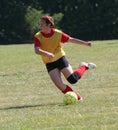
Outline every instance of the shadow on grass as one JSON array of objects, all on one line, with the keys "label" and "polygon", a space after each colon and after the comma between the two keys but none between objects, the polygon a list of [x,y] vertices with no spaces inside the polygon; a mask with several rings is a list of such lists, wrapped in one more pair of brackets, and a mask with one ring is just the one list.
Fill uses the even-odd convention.
[{"label": "shadow on grass", "polygon": [[0,108],[0,110],[4,110],[17,109],[21,109],[32,108],[39,107],[43,107],[56,106],[64,106],[64,104],[62,103],[49,103],[51,104],[46,104],[32,105],[28,105],[16,106],[12,106],[8,107]]}]

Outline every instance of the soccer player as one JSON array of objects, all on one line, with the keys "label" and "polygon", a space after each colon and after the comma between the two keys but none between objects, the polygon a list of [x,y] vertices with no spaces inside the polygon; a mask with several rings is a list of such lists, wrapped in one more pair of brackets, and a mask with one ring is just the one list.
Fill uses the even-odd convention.
[{"label": "soccer player", "polygon": [[[82,76],[86,70],[95,68],[97,66],[93,63],[90,63],[82,62],[77,69],[73,71],[73,70],[69,62],[65,56],[65,53],[63,49],[62,48],[62,43],[71,42],[71,43],[80,44],[88,46],[91,46],[91,42],[87,42],[76,38],[74,38],[63,32],[57,29],[53,28],[54,22],[53,18],[49,16],[43,16],[39,21],[40,31],[37,32],[34,36],[34,43],[35,53],[39,55],[41,55],[43,61],[47,69],[49,75],[51,79],[57,88],[61,90],[64,94],[69,91],[74,91],[71,87],[71,86],[64,84],[64,83],[61,77],[61,74],[65,75],[64,76],[70,84],[73,84],[77,82]],[[83,100],[79,93],[75,92],[77,95],[79,103],[80,102]]]}]

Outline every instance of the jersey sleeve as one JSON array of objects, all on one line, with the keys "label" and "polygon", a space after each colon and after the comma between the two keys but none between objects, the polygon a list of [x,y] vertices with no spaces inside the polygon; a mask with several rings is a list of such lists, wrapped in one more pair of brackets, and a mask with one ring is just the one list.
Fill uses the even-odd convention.
[{"label": "jersey sleeve", "polygon": [[63,32],[62,31],[62,35],[61,42],[64,43],[68,41],[70,37],[69,35]]},{"label": "jersey sleeve", "polygon": [[40,47],[40,42],[35,36],[34,39],[34,47]]}]

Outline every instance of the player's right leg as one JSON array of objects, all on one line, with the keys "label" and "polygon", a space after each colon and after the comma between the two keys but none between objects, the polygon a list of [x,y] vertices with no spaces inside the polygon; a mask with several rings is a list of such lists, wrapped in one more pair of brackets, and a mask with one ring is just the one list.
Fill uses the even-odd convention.
[{"label": "player's right leg", "polygon": [[61,69],[62,72],[65,76],[69,83],[74,84],[75,83],[82,77],[86,70],[91,69],[97,68],[95,67],[97,66],[93,63],[90,63],[82,62],[77,69],[73,72],[72,67],[70,65],[67,67],[65,67],[62,71]]}]

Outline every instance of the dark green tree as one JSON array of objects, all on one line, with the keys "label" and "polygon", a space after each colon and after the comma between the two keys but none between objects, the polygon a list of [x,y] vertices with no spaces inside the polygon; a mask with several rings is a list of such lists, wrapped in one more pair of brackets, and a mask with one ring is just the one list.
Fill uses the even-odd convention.
[{"label": "dark green tree", "polygon": [[118,15],[118,0],[101,0],[103,1],[97,0],[64,0],[52,1],[42,0],[44,1],[39,1],[40,4],[42,9],[50,14],[61,12],[62,12],[63,16],[63,19],[58,23],[60,27],[61,28],[65,31],[74,36],[79,37],[90,40],[91,39],[95,40],[96,39],[114,39],[118,38]]},{"label": "dark green tree", "polygon": [[3,43],[19,42],[25,40],[25,38],[26,36],[22,33],[25,32],[24,13],[25,15],[25,6],[22,2],[15,0],[3,0],[5,1],[0,1],[0,13],[1,11],[0,18],[0,38]]},{"label": "dark green tree", "polygon": [[64,31],[72,36],[78,37],[85,40],[92,40],[113,39],[117,39],[118,37],[118,0],[101,0],[103,1],[97,0],[54,0],[56,1],[50,0],[19,0],[21,1],[15,0],[1,0],[0,3],[0,44],[9,43],[18,43],[32,41],[33,34],[38,30],[38,19],[42,16],[40,15],[48,14],[52,16],[55,20],[56,25],[55,26]]}]

